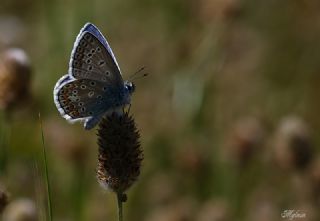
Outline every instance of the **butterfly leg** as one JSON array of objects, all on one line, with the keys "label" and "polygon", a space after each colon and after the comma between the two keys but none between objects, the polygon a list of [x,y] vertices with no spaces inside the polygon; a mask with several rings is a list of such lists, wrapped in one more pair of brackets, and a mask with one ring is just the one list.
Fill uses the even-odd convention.
[{"label": "butterfly leg", "polygon": [[131,103],[130,102],[127,113],[129,114],[130,112],[131,107]]},{"label": "butterfly leg", "polygon": [[95,127],[100,121],[103,116],[104,115],[96,115],[98,116],[93,116],[86,119],[84,124],[84,128],[87,130],[89,130]]}]

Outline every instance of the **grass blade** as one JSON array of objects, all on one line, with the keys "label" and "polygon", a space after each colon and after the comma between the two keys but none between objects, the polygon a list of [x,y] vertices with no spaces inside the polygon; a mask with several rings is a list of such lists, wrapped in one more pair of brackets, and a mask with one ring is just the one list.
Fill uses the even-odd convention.
[{"label": "grass blade", "polygon": [[45,142],[43,130],[41,116],[39,111],[39,118],[41,133],[42,144],[44,164],[45,170],[46,183],[48,199],[48,216],[50,221],[52,221],[52,209],[51,192],[49,179],[48,166],[48,162],[46,154]]}]

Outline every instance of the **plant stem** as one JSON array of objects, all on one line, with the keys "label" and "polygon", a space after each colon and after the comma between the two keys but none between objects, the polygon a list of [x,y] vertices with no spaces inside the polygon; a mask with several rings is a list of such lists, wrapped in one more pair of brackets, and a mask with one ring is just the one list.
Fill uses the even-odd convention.
[{"label": "plant stem", "polygon": [[51,196],[50,185],[49,178],[48,167],[48,163],[46,155],[46,151],[44,137],[43,129],[42,124],[40,113],[39,111],[39,118],[40,124],[41,134],[43,149],[43,155],[44,161],[46,181],[47,188],[48,200],[49,220],[52,221],[52,211]]},{"label": "plant stem", "polygon": [[122,205],[123,201],[122,203],[123,197],[122,198],[123,194],[118,192],[117,194],[118,210],[118,219],[119,221],[123,221],[123,212]]}]

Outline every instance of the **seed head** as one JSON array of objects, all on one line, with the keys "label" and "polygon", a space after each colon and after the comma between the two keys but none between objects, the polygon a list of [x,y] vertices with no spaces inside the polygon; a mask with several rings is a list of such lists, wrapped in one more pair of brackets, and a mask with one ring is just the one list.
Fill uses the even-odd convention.
[{"label": "seed head", "polygon": [[28,57],[23,50],[14,48],[12,48],[7,50],[0,54],[0,109],[6,110],[10,109],[14,106],[27,98],[28,98],[29,92],[30,81],[31,69]]},{"label": "seed head", "polygon": [[8,194],[7,192],[1,189],[0,190],[0,214],[2,213],[4,209],[7,205],[9,203],[9,199]]},{"label": "seed head", "polygon": [[100,122],[97,136],[98,136],[99,153],[98,157],[97,176],[98,180],[102,186],[112,190],[113,191],[119,193],[124,193],[137,179],[140,173],[141,162],[143,159],[143,154],[139,140],[140,136],[138,129],[136,127],[133,117],[125,113],[122,115],[116,113],[112,113],[111,115],[107,116]]},{"label": "seed head", "polygon": [[297,117],[291,116],[282,120],[276,133],[274,143],[274,147],[275,159],[280,166],[285,169],[294,169],[292,168],[301,169],[305,169],[309,165],[312,160],[314,151],[310,131],[306,123],[301,119]]}]

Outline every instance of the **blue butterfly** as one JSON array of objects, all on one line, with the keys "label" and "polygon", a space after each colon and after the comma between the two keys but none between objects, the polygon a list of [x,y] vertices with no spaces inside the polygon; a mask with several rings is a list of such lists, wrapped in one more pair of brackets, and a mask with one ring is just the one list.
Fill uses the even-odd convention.
[{"label": "blue butterfly", "polygon": [[135,89],[135,85],[131,82],[127,81],[123,81],[120,69],[115,57],[107,41],[98,29],[92,23],[87,23],[81,30],[76,39],[71,55],[68,73],[59,79],[54,88],[53,93],[56,106],[62,116],[70,122],[84,120],[84,128],[88,130],[94,128],[105,114],[113,111],[122,110],[125,106],[130,104],[131,96]]}]

